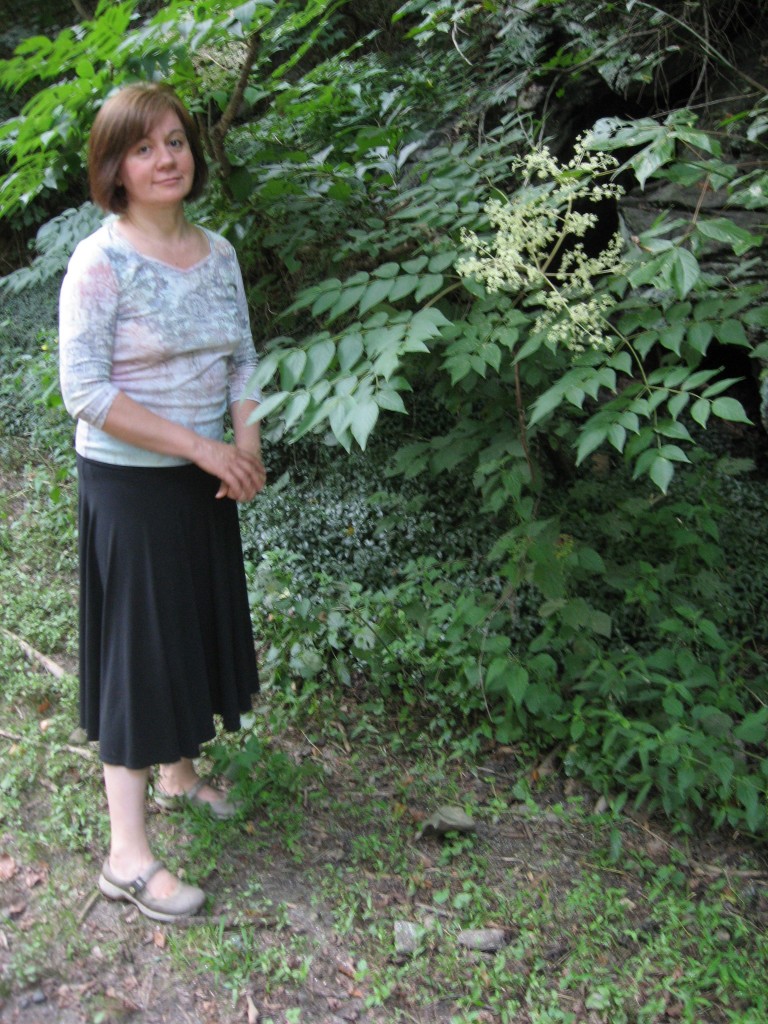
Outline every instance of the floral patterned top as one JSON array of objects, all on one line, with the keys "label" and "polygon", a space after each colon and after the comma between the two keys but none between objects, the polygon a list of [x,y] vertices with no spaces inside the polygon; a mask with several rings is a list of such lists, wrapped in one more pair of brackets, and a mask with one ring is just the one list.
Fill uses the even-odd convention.
[{"label": "floral patterned top", "polygon": [[59,315],[60,373],[62,394],[67,411],[78,420],[75,450],[84,457],[106,463],[137,466],[170,466],[183,464],[185,460],[142,449],[108,435],[102,428],[113,400],[120,391],[152,411],[217,441],[222,438],[226,407],[241,397],[261,401],[260,391],[248,382],[257,364],[242,279],[234,249],[226,239],[204,228],[210,244],[210,255],[187,269],[180,269],[141,254],[116,229],[112,220],[78,244],[69,262],[60,295]]}]

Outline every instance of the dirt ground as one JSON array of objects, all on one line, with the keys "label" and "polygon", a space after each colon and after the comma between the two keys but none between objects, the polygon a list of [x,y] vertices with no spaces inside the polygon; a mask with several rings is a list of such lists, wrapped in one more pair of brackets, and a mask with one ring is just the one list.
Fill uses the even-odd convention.
[{"label": "dirt ground", "polygon": [[[330,745],[321,752],[327,794],[301,819],[299,842],[304,856],[300,865],[282,847],[281,836],[270,837],[257,820],[247,821],[240,826],[260,841],[223,856],[246,892],[253,880],[260,884],[259,897],[239,899],[236,888],[224,886],[215,870],[205,885],[214,902],[208,911],[225,933],[255,930],[264,945],[291,944],[300,936],[311,953],[311,967],[305,981],[267,986],[257,972],[235,999],[213,973],[187,969],[171,953],[174,926],[154,925],[127,904],[110,903],[96,892],[97,858],[71,855],[53,856],[50,863],[22,863],[6,855],[0,861],[0,968],[4,974],[21,934],[35,926],[46,889],[53,884],[61,895],[62,935],[70,934],[73,914],[85,941],[74,950],[57,938],[55,922],[48,938],[34,953],[44,961],[34,984],[14,991],[0,1006],[1,1024],[225,1024],[293,1024],[382,1024],[393,1019],[395,1005],[412,1024],[448,1024],[457,1011],[453,1000],[430,1002],[423,997],[430,987],[412,983],[393,994],[386,1008],[365,1008],[371,981],[355,981],[361,938],[354,929],[339,933],[331,909],[319,898],[311,880],[331,864],[343,879],[350,864],[355,828],[342,806],[355,807],[360,801],[343,750]],[[487,862],[487,885],[536,887],[544,878],[554,906],[589,863],[595,842],[595,829],[581,816],[563,813],[561,801],[569,794],[555,776],[538,809],[511,801],[504,812],[477,824],[475,843]],[[750,847],[751,870],[743,870],[746,845],[720,836],[688,845],[685,868],[691,892],[702,891],[726,874],[734,884],[752,887],[751,917],[756,929],[768,927],[768,859]],[[371,871],[363,877],[370,891],[370,906],[389,918],[417,919],[429,908],[429,893],[409,893],[398,875]],[[502,747],[464,779],[465,794],[481,809],[493,790],[496,804],[518,770],[511,752]],[[626,821],[625,839],[646,861],[667,862],[676,841],[658,825],[639,818]],[[649,916],[639,879],[635,885],[630,871],[613,881],[627,888],[628,924],[641,933]],[[443,881],[438,863],[440,838],[418,838],[414,812],[413,855],[438,887]],[[552,923],[551,933],[544,937],[544,956],[556,967],[572,946],[575,938]],[[151,830],[183,841],[184,816],[152,814]],[[605,1019],[574,1005],[579,1020],[601,1022]],[[303,737],[285,737],[286,750],[297,752]],[[513,935],[515,921],[488,921]],[[666,1021],[678,1020],[672,1000]],[[489,1024],[500,1019],[488,1011]],[[274,908],[284,907],[278,921]],[[353,778],[360,779],[359,760]],[[348,880],[363,881],[361,873]]]}]

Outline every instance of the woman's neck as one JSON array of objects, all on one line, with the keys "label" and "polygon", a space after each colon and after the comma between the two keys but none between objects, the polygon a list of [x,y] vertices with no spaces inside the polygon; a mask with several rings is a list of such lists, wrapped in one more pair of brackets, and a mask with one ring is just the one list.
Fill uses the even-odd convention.
[{"label": "woman's neck", "polygon": [[160,242],[167,244],[182,242],[193,228],[186,219],[183,207],[179,206],[168,209],[162,209],[147,211],[140,207],[130,206],[121,217],[121,222],[133,233],[137,233],[148,240]]},{"label": "woman's neck", "polygon": [[210,254],[210,244],[206,235],[199,229],[186,220],[183,210],[153,211],[149,214],[143,210],[131,207],[118,219],[118,230],[134,248],[144,255],[181,269],[186,269],[200,262]]}]

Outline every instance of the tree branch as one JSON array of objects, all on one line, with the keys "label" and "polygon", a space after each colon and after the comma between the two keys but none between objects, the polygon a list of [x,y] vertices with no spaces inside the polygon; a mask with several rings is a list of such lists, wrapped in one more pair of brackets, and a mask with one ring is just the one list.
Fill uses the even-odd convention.
[{"label": "tree branch", "polygon": [[83,3],[82,0],[72,0],[73,5],[82,21],[88,21],[92,20],[93,16],[92,14],[88,12]]},{"label": "tree branch", "polygon": [[223,177],[228,177],[231,172],[232,168],[224,148],[224,140],[240,108],[251,71],[258,52],[258,34],[254,33],[250,39],[247,51],[236,86],[231,95],[222,116],[212,129],[210,133],[210,140],[215,156],[221,167]]}]

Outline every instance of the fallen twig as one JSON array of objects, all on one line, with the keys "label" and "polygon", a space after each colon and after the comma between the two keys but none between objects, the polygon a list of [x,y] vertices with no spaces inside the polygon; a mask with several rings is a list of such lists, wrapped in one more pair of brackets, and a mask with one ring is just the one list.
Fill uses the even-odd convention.
[{"label": "fallen twig", "polygon": [[[94,756],[94,751],[89,748],[67,744],[63,744],[62,748],[68,752],[87,759],[92,759]],[[8,740],[17,743],[21,743],[25,741],[25,737],[0,729],[0,738]]]},{"label": "fallen twig", "polygon": [[175,919],[171,924],[171,928],[186,927],[216,926],[227,931],[247,927],[258,929],[276,928],[279,924],[277,917],[234,918],[228,915],[224,914],[209,917],[201,916]]},{"label": "fallen twig", "polygon": [[82,926],[84,922],[100,895],[99,889],[95,889],[90,895],[77,918],[77,922],[78,926]]},{"label": "fallen twig", "polygon": [[63,749],[69,752],[85,758],[90,759],[94,757],[96,753],[92,749],[65,744]]},{"label": "fallen twig", "polygon": [[695,863],[691,866],[696,874],[732,876],[742,878],[753,878],[755,879],[768,878],[768,872],[754,869],[737,869],[708,864]]},{"label": "fallen twig", "polygon": [[45,670],[58,679],[63,677],[68,674],[65,669],[54,660],[38,651],[34,648],[25,640],[3,626],[1,631],[8,637],[16,642],[27,657],[31,660],[41,665]]}]

